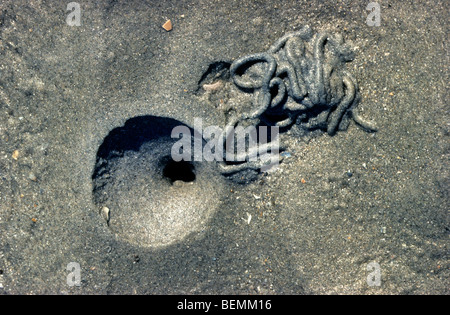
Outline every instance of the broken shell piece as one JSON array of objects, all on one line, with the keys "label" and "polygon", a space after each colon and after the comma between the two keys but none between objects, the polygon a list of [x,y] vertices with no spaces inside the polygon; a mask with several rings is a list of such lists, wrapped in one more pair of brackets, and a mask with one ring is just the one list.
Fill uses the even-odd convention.
[{"label": "broken shell piece", "polygon": [[110,216],[110,209],[107,207],[103,207],[101,210],[101,214],[103,218],[104,218],[107,223],[108,227],[109,226]]},{"label": "broken shell piece", "polygon": [[216,81],[216,82],[209,84],[205,84],[203,85],[203,89],[206,91],[214,91],[218,90],[223,87],[223,82],[221,81]]},{"label": "broken shell piece", "polygon": [[172,23],[170,19],[166,21],[162,26],[166,31],[171,31],[172,29]]}]

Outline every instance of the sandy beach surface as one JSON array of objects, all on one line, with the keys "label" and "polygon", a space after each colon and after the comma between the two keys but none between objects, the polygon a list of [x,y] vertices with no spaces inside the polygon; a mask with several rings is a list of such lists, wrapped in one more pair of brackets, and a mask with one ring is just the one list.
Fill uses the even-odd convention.
[{"label": "sandy beach surface", "polygon": [[[4,0],[0,2],[0,294],[411,294],[449,294],[449,93],[448,1],[409,1],[379,0],[379,26],[368,23],[368,1],[271,0],[79,1],[79,25],[74,25],[76,9],[67,10],[70,1]],[[163,131],[174,120],[192,128],[196,119],[201,119],[204,126],[225,126],[228,114],[251,105],[251,94],[236,88],[229,77],[229,65],[243,56],[267,51],[281,36],[301,29],[307,24],[315,35],[326,31],[339,35],[354,48],[354,59],[344,67],[358,82],[360,98],[358,115],[378,128],[377,132],[367,132],[350,120],[348,127],[332,136],[320,130],[306,134],[295,125],[281,135],[285,158],[275,171],[261,174],[240,173],[232,177],[223,176],[214,163],[195,163],[182,170],[167,165],[161,158],[170,154],[171,139]],[[142,147],[131,149],[126,146],[141,141]],[[147,137],[152,131],[159,135],[150,141]]]}]

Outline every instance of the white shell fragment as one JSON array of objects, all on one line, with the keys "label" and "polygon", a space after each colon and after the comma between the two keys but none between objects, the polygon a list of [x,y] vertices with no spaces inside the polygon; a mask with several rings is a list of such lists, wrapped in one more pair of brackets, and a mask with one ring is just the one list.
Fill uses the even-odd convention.
[{"label": "white shell fragment", "polygon": [[105,220],[107,224],[108,225],[109,225],[110,217],[110,209],[107,207],[103,207],[101,210],[101,214],[102,216]]}]

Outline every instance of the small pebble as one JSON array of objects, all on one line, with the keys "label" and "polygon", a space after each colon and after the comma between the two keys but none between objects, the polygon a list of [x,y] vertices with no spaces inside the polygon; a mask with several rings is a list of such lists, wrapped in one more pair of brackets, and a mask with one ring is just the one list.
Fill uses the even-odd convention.
[{"label": "small pebble", "polygon": [[179,180],[177,180],[173,182],[172,185],[173,187],[177,187],[178,188],[183,187],[183,186],[188,183],[183,182],[185,181]]},{"label": "small pebble", "polygon": [[170,19],[166,21],[162,26],[166,31],[171,31],[173,27],[172,24],[171,20]]},{"label": "small pebble", "polygon": [[17,150],[15,150],[12,155],[12,157],[14,160],[18,160],[19,156],[19,151]]},{"label": "small pebble", "polygon": [[37,181],[37,178],[35,174],[31,172],[28,177],[28,179],[30,179],[32,181]]}]

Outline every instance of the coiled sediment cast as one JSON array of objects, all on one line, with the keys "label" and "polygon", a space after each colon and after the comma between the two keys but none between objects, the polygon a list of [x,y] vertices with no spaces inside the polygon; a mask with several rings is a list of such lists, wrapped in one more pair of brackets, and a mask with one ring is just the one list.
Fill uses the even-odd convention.
[{"label": "coiled sediment cast", "polygon": [[269,124],[273,124],[282,128],[288,127],[297,122],[307,129],[323,129],[331,135],[335,134],[339,129],[344,116],[348,114],[362,127],[368,131],[375,131],[375,127],[359,118],[354,110],[358,99],[358,88],[355,78],[343,69],[346,62],[353,60],[354,54],[350,46],[344,42],[341,36],[328,33],[320,33],[313,37],[310,27],[305,27],[299,31],[288,34],[282,37],[265,52],[249,55],[238,59],[231,65],[230,72],[233,81],[236,86],[245,92],[254,93],[254,110],[243,118],[259,118]]},{"label": "coiled sediment cast", "polygon": [[[344,41],[341,35],[333,35],[327,32],[314,35],[308,25],[299,31],[287,34],[275,42],[267,51],[248,55],[234,61],[230,68],[230,75],[233,82],[239,89],[246,93],[253,93],[253,108],[248,112],[231,118],[226,129],[231,130],[245,121],[256,121],[255,125],[277,126],[282,130],[286,130],[296,123],[302,128],[309,131],[319,129],[325,131],[330,135],[334,135],[337,131],[347,129],[348,118],[352,118],[358,126],[369,132],[377,131],[375,127],[358,116],[356,110],[356,106],[360,99],[357,82],[355,78],[345,70],[345,64],[354,59],[354,53],[351,46]],[[255,147],[239,155],[244,159],[242,163],[222,163],[222,170],[232,173],[246,168],[257,169],[263,165],[262,161],[250,162],[249,158],[263,151],[280,150],[278,143],[266,143],[261,148]],[[219,146],[225,146],[227,140],[232,134],[225,131],[219,138]]]}]

